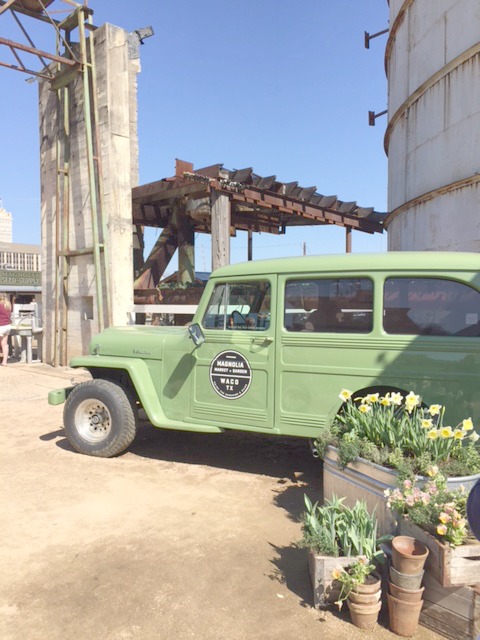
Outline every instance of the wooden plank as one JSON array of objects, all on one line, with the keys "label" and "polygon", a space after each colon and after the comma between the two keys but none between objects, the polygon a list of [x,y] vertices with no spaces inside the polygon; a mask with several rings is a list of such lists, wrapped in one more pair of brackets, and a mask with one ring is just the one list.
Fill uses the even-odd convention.
[{"label": "wooden plank", "polygon": [[466,637],[463,632],[459,630],[455,626],[451,626],[452,621],[450,619],[449,623],[442,622],[431,616],[424,609],[420,615],[420,624],[425,627],[431,629],[443,637],[452,640],[475,640],[470,633]]},{"label": "wooden plank", "polygon": [[453,612],[439,605],[430,604],[424,603],[422,614],[427,615],[432,619],[434,619],[444,627],[446,625],[453,625],[461,634],[458,636],[462,639],[470,635],[471,621],[457,615]]}]

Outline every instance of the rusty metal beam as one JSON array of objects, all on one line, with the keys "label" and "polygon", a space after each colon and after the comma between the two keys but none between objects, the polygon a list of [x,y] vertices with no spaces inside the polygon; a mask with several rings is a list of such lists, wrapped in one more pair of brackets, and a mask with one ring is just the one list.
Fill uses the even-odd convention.
[{"label": "rusty metal beam", "polygon": [[53,61],[70,66],[78,65],[78,63],[74,60],[46,52],[24,44],[15,42],[11,40],[0,37],[0,45],[6,46],[12,50],[16,50],[17,49],[36,56],[41,56]]}]

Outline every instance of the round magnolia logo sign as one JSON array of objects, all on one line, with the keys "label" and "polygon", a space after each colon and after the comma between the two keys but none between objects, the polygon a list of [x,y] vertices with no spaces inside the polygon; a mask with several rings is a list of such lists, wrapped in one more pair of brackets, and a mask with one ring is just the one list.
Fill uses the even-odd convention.
[{"label": "round magnolia logo sign", "polygon": [[235,351],[224,351],[216,356],[211,363],[210,368],[210,381],[217,394],[226,399],[236,399],[244,395],[247,391],[250,385],[252,377],[252,373],[249,363],[243,355]]}]

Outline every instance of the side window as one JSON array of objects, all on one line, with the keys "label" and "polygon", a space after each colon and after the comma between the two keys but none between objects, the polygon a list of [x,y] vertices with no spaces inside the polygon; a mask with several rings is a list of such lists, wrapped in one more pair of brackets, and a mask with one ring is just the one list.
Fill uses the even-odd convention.
[{"label": "side window", "polygon": [[390,334],[480,337],[480,293],[469,286],[458,282],[444,279],[424,278],[390,278],[385,281],[384,290],[384,330]]},{"label": "side window", "polygon": [[373,306],[373,282],[366,278],[334,278],[332,279],[317,279],[293,280],[286,283],[285,294],[284,325],[288,331],[292,331],[368,333],[372,330],[373,322],[372,314]]},{"label": "side window", "polygon": [[210,329],[264,331],[268,329],[270,324],[271,286],[268,281],[230,283],[216,284],[202,322],[204,328]]}]

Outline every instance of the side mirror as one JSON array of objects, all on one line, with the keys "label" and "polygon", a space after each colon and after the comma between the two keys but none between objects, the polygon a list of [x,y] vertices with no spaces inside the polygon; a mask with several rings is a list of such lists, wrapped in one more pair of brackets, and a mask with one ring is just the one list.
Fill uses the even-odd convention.
[{"label": "side mirror", "polygon": [[205,337],[201,327],[198,323],[194,323],[188,327],[188,331],[192,340],[197,347],[205,342]]}]

